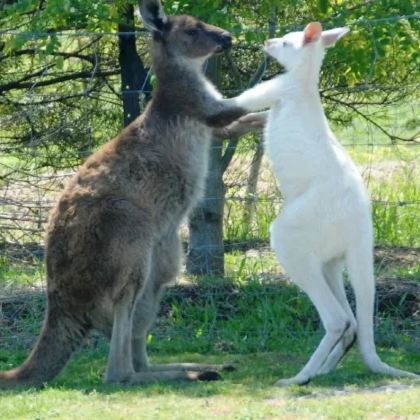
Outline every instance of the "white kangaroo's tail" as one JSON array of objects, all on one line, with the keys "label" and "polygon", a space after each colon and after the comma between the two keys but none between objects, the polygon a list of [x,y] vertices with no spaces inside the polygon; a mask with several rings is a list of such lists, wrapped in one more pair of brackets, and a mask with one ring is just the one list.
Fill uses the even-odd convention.
[{"label": "white kangaroo's tail", "polygon": [[373,248],[371,240],[367,239],[350,249],[346,254],[347,266],[350,279],[355,294],[356,304],[357,331],[359,347],[365,363],[372,371],[398,377],[411,377],[420,378],[420,376],[413,373],[391,367],[382,361],[376,353],[374,338],[374,313],[375,283],[373,269]]}]

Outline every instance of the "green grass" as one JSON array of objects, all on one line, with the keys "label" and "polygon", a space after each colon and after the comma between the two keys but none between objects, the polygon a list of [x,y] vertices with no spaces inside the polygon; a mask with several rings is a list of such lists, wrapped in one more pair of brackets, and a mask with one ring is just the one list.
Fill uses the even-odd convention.
[{"label": "green grass", "polygon": [[414,144],[405,144],[401,143],[395,144],[390,144],[389,141],[385,144],[376,144],[375,142],[366,144],[349,143],[345,146],[352,159],[359,165],[368,165],[386,162],[398,162],[403,166],[408,163],[412,162],[413,163],[419,158],[418,145]]},{"label": "green grass", "polygon": [[[145,386],[125,386],[105,385],[102,380],[104,371],[107,347],[101,343],[97,348],[86,350],[75,355],[63,373],[52,383],[42,390],[7,391],[0,394],[1,419],[54,418],[74,419],[79,418],[93,419],[100,417],[113,419],[134,418],[192,419],[201,418],[255,419],[270,418],[357,418],[375,416],[379,418],[415,418],[420,414],[419,385],[409,380],[396,380],[369,373],[361,364],[357,353],[353,350],[333,374],[315,380],[306,387],[273,388],[273,383],[281,377],[294,374],[307,358],[311,349],[307,347],[300,347],[287,351],[279,347],[276,352],[247,355],[224,354],[205,356],[183,352],[161,355],[153,358],[154,362],[192,361],[221,363],[227,360],[234,361],[237,371],[223,374],[224,381],[205,383],[157,383]],[[392,364],[414,369],[419,366],[420,357],[403,351],[389,349],[380,351],[383,359]]]},{"label": "green grass", "polygon": [[[379,391],[366,393],[360,392],[357,388],[341,395],[321,391],[309,390],[307,395],[296,395],[291,391],[274,390],[270,388],[260,389],[245,389],[227,380],[223,385],[204,384],[182,385],[175,388],[166,385],[128,390],[124,389],[112,389],[105,393],[93,391],[47,389],[41,392],[29,392],[23,397],[8,396],[0,398],[3,419],[55,418],[66,419],[125,419],[129,418],[144,419],[212,419],[220,418],[229,419],[314,419],[321,418],[338,419],[385,418],[418,418],[420,411],[418,403],[419,388],[407,388],[395,392]],[[229,388],[239,388],[239,396],[225,391]]]},{"label": "green grass", "polygon": [[397,173],[392,177],[392,181],[382,181],[384,182],[373,181],[370,186],[374,200],[373,209],[373,218],[376,243],[408,246],[415,247],[420,247],[420,229],[419,216],[420,192],[419,171],[409,170],[408,169]]},{"label": "green grass", "polygon": [[411,266],[402,266],[394,268],[390,273],[390,276],[396,278],[402,278],[408,280],[420,282],[420,262],[418,262],[418,263]]},{"label": "green grass", "polygon": [[[245,418],[359,418],[369,413],[383,418],[389,416],[417,416],[420,412],[418,396],[420,386],[408,380],[397,380],[370,373],[363,365],[356,349],[352,351],[335,372],[327,376],[318,378],[306,387],[274,388],[273,383],[281,377],[293,375],[301,368],[319,342],[322,334],[317,317],[310,302],[294,286],[263,284],[253,280],[233,286],[222,280],[204,279],[194,288],[181,291],[170,290],[162,305],[164,314],[150,335],[148,346],[154,363],[185,361],[215,363],[232,362],[237,370],[231,373],[223,373],[224,381],[209,383],[160,383],[144,386],[111,386],[103,383],[108,345],[105,340],[93,338],[89,345],[76,354],[60,376],[42,390],[9,391],[0,393],[1,419],[32,418],[123,418]],[[398,319],[398,307],[394,313],[381,314],[378,320],[377,339],[381,356],[390,364],[411,370],[419,370],[420,356],[418,344],[418,331],[410,335],[407,329],[411,324]],[[0,369],[7,369],[22,363],[29,349],[16,346],[0,351]],[[39,328],[42,312],[38,312],[35,320]]]},{"label": "green grass", "polygon": [[19,262],[12,263],[7,257],[0,257],[0,287],[7,289],[14,289],[18,286],[23,287],[28,287],[43,283],[45,278],[45,268],[42,261],[34,260],[33,259],[32,264]]},{"label": "green grass", "polygon": [[[406,379],[393,379],[371,373],[362,363],[357,348],[353,349],[333,374],[317,378],[309,386],[280,389],[272,386],[277,379],[293,375],[304,365],[319,342],[323,333],[313,306],[298,289],[283,282],[273,284],[261,274],[254,274],[276,263],[268,254],[265,267],[258,267],[262,256],[235,252],[227,255],[229,271],[242,266],[241,271],[231,273],[236,280],[203,278],[189,288],[170,289],[163,302],[161,317],[148,338],[148,346],[153,362],[160,363],[182,361],[216,363],[231,362],[237,367],[235,372],[223,373],[224,381],[208,383],[157,383],[145,386],[116,386],[103,383],[108,347],[106,340],[93,337],[87,346],[77,353],[59,376],[43,390],[26,389],[0,392],[1,419],[53,418],[120,419],[126,418],[205,419],[221,417],[227,419],[306,418],[356,419],[369,417],[388,418],[417,418],[420,414],[420,384]],[[415,317],[411,319],[402,317],[402,308],[406,304],[403,297],[396,305],[377,315],[376,339],[381,357],[391,365],[414,371],[420,370],[419,324]],[[18,338],[37,335],[43,315],[43,298],[38,294],[29,306],[37,311],[22,313],[19,307],[9,309],[3,305],[3,313],[20,315],[19,326],[12,325],[8,334],[1,330],[0,369],[8,369],[23,363],[31,343]],[[378,272],[386,272],[386,276],[400,275],[417,276],[420,266],[417,262],[400,264],[394,263],[383,266],[383,260],[376,268]],[[3,267],[4,272],[14,273],[17,280],[30,274],[12,267]]]},{"label": "green grass", "polygon": [[254,202],[255,214],[250,224],[244,223],[244,201],[227,200],[225,206],[224,231],[225,239],[232,242],[245,241],[249,241],[254,239],[269,238],[269,229],[272,222],[279,212],[281,208],[278,195],[274,196],[268,196],[264,194],[259,194],[258,201]]}]

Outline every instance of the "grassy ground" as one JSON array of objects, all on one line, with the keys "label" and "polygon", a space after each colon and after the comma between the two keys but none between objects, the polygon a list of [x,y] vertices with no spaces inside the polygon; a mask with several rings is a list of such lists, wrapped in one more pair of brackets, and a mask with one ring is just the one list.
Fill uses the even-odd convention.
[{"label": "grassy ground", "polygon": [[[172,355],[160,355],[153,359],[160,362],[179,361],[223,362],[227,360],[234,361],[237,371],[223,374],[224,381],[207,383],[158,383],[146,386],[125,387],[105,385],[102,380],[105,363],[105,346],[101,343],[97,347],[77,354],[63,374],[43,390],[8,391],[0,394],[1,419],[34,418],[84,418],[91,419],[101,417],[108,419],[139,418],[188,419],[221,417],[231,419],[292,418],[418,418],[420,414],[420,384],[407,380],[393,380],[369,373],[361,364],[355,352],[351,353],[336,372],[326,377],[317,379],[305,387],[273,388],[272,384],[280,377],[294,374],[309,356],[310,349],[307,345],[287,349],[281,348],[276,352],[245,355],[225,354],[206,356],[183,352]],[[420,365],[420,356],[400,350],[386,349],[380,353],[387,362],[413,370]]]},{"label": "grassy ground", "polygon": [[[106,364],[107,342],[96,336],[92,337],[83,349],[75,355],[61,375],[44,389],[0,392],[0,419],[66,418],[137,418],[190,419],[334,418],[420,418],[420,383],[407,380],[396,380],[369,373],[354,348],[333,374],[315,379],[309,386],[279,389],[272,386],[277,379],[295,374],[308,359],[322,336],[318,317],[307,298],[284,280],[284,274],[267,246],[268,227],[280,208],[279,195],[267,165],[263,163],[258,186],[258,201],[255,207],[256,217],[251,226],[243,225],[243,200],[247,177],[247,170],[252,159],[252,148],[245,147],[236,156],[226,177],[228,201],[226,207],[225,240],[238,247],[226,254],[226,279],[185,279],[191,286],[178,291],[172,289],[165,298],[157,325],[148,337],[148,345],[154,362],[190,361],[219,363],[231,360],[237,368],[236,372],[223,373],[224,381],[208,383],[159,383],[147,386],[126,387],[105,385],[102,380]],[[385,246],[376,250],[375,271],[379,286],[376,323],[376,339],[381,357],[391,365],[420,372],[420,329],[419,312],[420,260],[420,225],[418,221],[418,207],[420,200],[420,171],[418,147],[410,146],[394,146],[358,122],[352,127],[339,130],[340,137],[361,169],[374,199],[373,213],[376,243]],[[45,274],[43,264],[34,259],[23,264],[0,258],[0,322],[0,369],[7,369],[18,365],[24,360],[39,331],[45,304],[41,288]],[[0,159],[0,174],[4,174],[1,167],[14,166],[17,162]],[[32,187],[14,192],[18,196],[32,194]]]},{"label": "grassy ground", "polygon": [[[277,379],[293,375],[303,366],[320,340],[323,333],[313,307],[304,295],[283,280],[276,284],[270,283],[262,275],[247,279],[245,274],[234,284],[225,280],[206,279],[170,290],[163,301],[161,313],[156,326],[148,337],[148,346],[153,361],[158,363],[181,361],[216,363],[232,362],[237,371],[223,373],[223,381],[207,383],[157,383],[152,385],[131,387],[105,385],[102,380],[106,364],[108,343],[99,336],[92,336],[81,351],[75,355],[60,376],[42,390],[9,391],[0,393],[1,419],[34,418],[88,418],[121,419],[126,418],[199,419],[220,417],[230,419],[292,418],[418,418],[420,414],[420,383],[405,379],[397,380],[370,373],[364,366],[356,349],[352,350],[334,373],[316,379],[308,386],[279,389],[272,386]],[[415,305],[408,294],[400,294],[396,301],[384,306],[386,295],[381,292],[377,318],[376,339],[381,357],[392,365],[413,371],[420,371],[420,325]],[[9,335],[5,335],[7,324],[1,331],[0,369],[7,369],[20,364],[25,358],[42,322],[44,303],[43,294],[34,294],[30,303],[3,303],[3,322],[9,321]],[[387,283],[386,277],[402,274],[401,267],[418,271],[418,254],[399,253],[381,249],[376,253],[381,265],[376,270],[385,275],[380,282]],[[414,285],[418,285],[417,279],[407,278]],[[23,340],[29,336],[30,342]]]}]

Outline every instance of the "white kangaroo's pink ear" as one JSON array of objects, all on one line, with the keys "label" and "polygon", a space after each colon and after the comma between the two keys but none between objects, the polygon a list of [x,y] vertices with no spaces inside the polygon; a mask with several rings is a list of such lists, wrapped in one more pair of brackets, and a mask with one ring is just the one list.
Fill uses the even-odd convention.
[{"label": "white kangaroo's pink ear", "polygon": [[327,48],[333,46],[336,42],[338,40],[350,31],[351,30],[347,27],[340,27],[342,28],[337,28],[325,31],[323,31],[321,36],[322,42],[325,48]]},{"label": "white kangaroo's pink ear", "polygon": [[305,27],[304,32],[304,38],[303,45],[317,41],[321,36],[322,32],[322,25],[318,22],[311,22]]}]

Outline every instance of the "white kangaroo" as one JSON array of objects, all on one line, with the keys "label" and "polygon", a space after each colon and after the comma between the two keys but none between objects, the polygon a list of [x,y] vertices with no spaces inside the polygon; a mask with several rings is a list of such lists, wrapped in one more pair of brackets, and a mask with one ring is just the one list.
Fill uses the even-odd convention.
[{"label": "white kangaroo", "polygon": [[[318,347],[304,367],[296,376],[276,382],[277,386],[308,383],[314,376],[331,372],[354,342],[357,335],[361,353],[367,366],[375,372],[396,376],[420,377],[412,373],[393,368],[381,361],[376,352],[374,341],[373,320],[375,288],[373,270],[373,239],[370,200],[358,170],[332,132],[324,114],[318,90],[319,75],[325,48],[330,47],[350,29],[344,28],[323,31],[320,23],[314,22],[307,25],[304,31],[290,33],[281,38],[271,39],[265,42],[265,51],[285,67],[286,72],[245,92],[232,100],[234,104],[252,111],[269,107],[265,136],[266,150],[275,175],[280,182],[284,200],[283,210],[271,225],[271,245],[280,261],[292,279],[310,298],[318,310],[326,333]],[[356,299],[356,321],[345,294],[342,272],[345,262]]]}]

